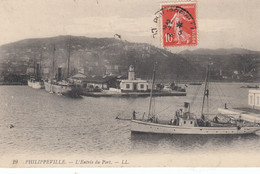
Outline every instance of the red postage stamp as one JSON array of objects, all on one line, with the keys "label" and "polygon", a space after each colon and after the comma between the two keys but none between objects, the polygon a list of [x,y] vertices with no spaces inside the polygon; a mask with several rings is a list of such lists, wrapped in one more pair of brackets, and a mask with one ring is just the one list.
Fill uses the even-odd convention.
[{"label": "red postage stamp", "polygon": [[160,13],[162,17],[162,29],[163,47],[174,46],[182,46],[197,45],[197,35],[196,14],[196,3],[188,3],[186,4],[162,4],[161,7]]}]

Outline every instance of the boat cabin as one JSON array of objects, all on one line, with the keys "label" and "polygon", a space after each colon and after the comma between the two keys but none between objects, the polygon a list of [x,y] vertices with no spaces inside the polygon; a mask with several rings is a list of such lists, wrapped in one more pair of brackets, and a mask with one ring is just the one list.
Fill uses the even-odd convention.
[{"label": "boat cabin", "polygon": [[189,127],[195,127],[196,120],[194,119],[185,119],[181,117],[179,117],[178,126]]},{"label": "boat cabin", "polygon": [[193,127],[197,126],[196,122],[196,118],[195,114],[188,112],[184,112],[183,114],[181,109],[180,111],[177,111],[176,114],[176,120],[175,118],[176,125],[186,127]]}]

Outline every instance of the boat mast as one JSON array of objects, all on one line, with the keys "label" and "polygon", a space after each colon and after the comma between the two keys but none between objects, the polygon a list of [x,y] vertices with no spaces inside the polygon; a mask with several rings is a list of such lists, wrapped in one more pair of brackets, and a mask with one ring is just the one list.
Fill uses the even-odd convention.
[{"label": "boat mast", "polygon": [[39,71],[39,75],[41,79],[42,77],[42,73],[41,64],[42,54],[42,50],[41,48],[40,58]]},{"label": "boat mast", "polygon": [[37,78],[35,77],[36,75],[35,62],[35,55],[36,57],[35,53],[33,59],[34,71],[34,78]]},{"label": "boat mast", "polygon": [[52,79],[55,78],[55,65],[54,61],[55,55],[55,51],[56,49],[54,44],[53,47],[53,51],[52,64]]},{"label": "boat mast", "polygon": [[205,81],[205,86],[204,91],[203,95],[204,93],[203,98],[202,109],[201,113],[201,117],[204,118],[203,113],[205,100],[206,95],[208,99],[209,90],[208,92],[208,83],[209,69],[209,64],[207,67],[207,71]]},{"label": "boat mast", "polygon": [[67,78],[69,78],[69,70],[70,58],[70,54],[71,54],[70,50],[71,44],[70,46],[71,42],[71,37],[69,37],[69,41],[68,50],[68,56],[67,69]]},{"label": "boat mast", "polygon": [[152,85],[150,95],[150,100],[149,107],[148,118],[150,118],[151,112],[152,98],[153,89],[155,78],[155,65],[154,63],[153,74],[152,81]]}]

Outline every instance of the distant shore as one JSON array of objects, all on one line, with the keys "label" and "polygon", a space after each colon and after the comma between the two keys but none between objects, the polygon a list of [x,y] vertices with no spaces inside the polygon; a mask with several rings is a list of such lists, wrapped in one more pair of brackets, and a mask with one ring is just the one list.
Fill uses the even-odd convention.
[{"label": "distant shore", "polygon": [[28,85],[26,84],[28,83],[16,82],[0,82],[0,85],[6,86],[6,85],[11,86],[15,85],[13,86],[19,86],[17,85],[22,86]]},{"label": "distant shore", "polygon": [[[209,83],[214,83],[229,84],[239,84],[243,85],[248,84],[260,84],[260,82],[237,82],[231,81],[229,82],[225,81],[221,82],[217,81],[219,82],[215,81],[213,81]],[[12,85],[16,86],[18,85],[25,86],[27,85],[27,81],[26,83],[18,82],[0,82],[0,86],[3,85],[3,86],[8,85],[12,86]],[[181,81],[180,82],[176,82],[176,84],[182,84],[193,85],[188,83],[190,82],[185,82]],[[202,86],[204,82],[201,82]],[[170,83],[168,82],[162,82],[165,83]]]}]

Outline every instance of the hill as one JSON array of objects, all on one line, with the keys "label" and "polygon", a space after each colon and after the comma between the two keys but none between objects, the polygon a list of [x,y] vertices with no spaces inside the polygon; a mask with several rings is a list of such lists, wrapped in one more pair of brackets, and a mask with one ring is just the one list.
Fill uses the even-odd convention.
[{"label": "hill", "polygon": [[256,54],[260,55],[260,52],[258,51],[254,51],[242,48],[236,48],[226,49],[222,48],[218,49],[208,49],[202,48],[200,49],[196,49],[192,51],[188,50],[185,50],[179,53],[179,54],[186,55],[226,55],[243,54],[247,54],[245,55],[254,54],[254,55]]},{"label": "hill", "polygon": [[135,65],[137,76],[150,80],[154,62],[157,62],[157,79],[201,79],[204,73],[205,69],[202,70],[201,67],[196,66],[180,56],[145,43],[133,43],[112,38],[94,38],[70,36],[59,36],[57,37],[28,39],[0,46],[0,61],[2,65],[2,71],[10,70],[11,71],[19,71],[25,73],[28,67],[33,67],[36,62],[40,63],[42,68],[48,69],[49,74],[52,71],[53,57],[54,59],[55,68],[62,67],[64,71],[64,76],[66,75],[67,67],[68,55],[70,51],[70,75],[74,74],[83,68],[85,74],[102,75],[111,73],[116,74],[127,74],[128,66],[132,64]]},{"label": "hill", "polygon": [[192,51],[188,50],[183,51],[179,53],[183,56],[183,58],[187,60],[196,66],[206,67],[209,64],[211,64],[210,68],[211,70],[211,79],[218,80],[226,80],[250,82],[254,81],[259,83],[260,73],[260,52],[256,51],[246,50],[248,49],[235,48],[230,49],[218,49],[214,50],[210,49],[197,49]]},{"label": "hill", "polygon": [[186,50],[176,54],[170,52],[145,43],[133,43],[113,38],[91,38],[79,36],[56,36],[58,37],[28,39],[0,46],[0,72],[18,74],[33,73],[34,64],[39,63],[47,79],[50,73],[51,75],[54,67],[56,73],[58,67],[62,67],[63,71],[63,76],[67,77],[67,64],[70,53],[70,65],[69,74],[72,75],[80,71],[90,75],[96,75],[113,74],[126,75],[128,70],[129,65],[134,64],[137,76],[146,79],[151,79],[154,62],[157,62],[156,79],[167,80],[200,80],[204,79],[207,65],[211,63],[211,75],[210,79],[214,80],[235,81],[259,81],[260,52],[237,48],[229,49],[197,49],[192,51]]}]

